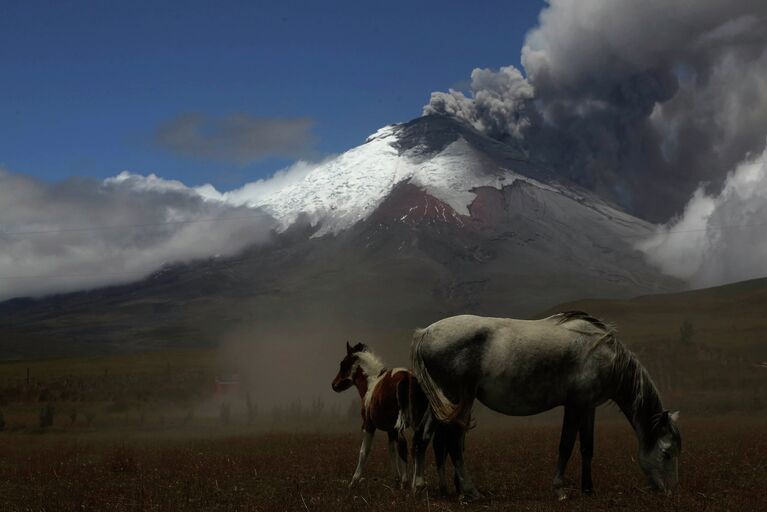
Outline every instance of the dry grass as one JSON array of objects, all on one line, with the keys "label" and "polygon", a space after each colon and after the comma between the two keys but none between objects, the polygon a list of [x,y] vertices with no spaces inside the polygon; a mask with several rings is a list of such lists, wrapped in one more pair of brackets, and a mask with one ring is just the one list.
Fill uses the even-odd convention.
[{"label": "dry grass", "polygon": [[[3,511],[107,510],[111,511],[241,511],[539,510],[764,510],[767,481],[767,419],[730,417],[717,419],[688,419],[683,422],[684,450],[680,468],[682,485],[671,498],[648,492],[632,459],[635,449],[633,434],[625,423],[609,420],[598,423],[594,474],[597,497],[584,498],[574,489],[570,500],[559,504],[550,488],[558,433],[556,425],[522,426],[504,430],[476,430],[469,433],[467,458],[477,483],[487,498],[465,506],[454,497],[436,498],[435,473],[429,466],[429,495],[416,496],[393,488],[383,436],[378,438],[366,470],[367,479],[352,493],[345,488],[355,465],[359,439],[358,433],[333,434],[275,433],[252,435],[223,436],[201,433],[176,437],[169,433],[140,434],[112,433],[7,433],[0,436],[0,496]],[[576,453],[568,474],[577,483],[579,463]]]}]

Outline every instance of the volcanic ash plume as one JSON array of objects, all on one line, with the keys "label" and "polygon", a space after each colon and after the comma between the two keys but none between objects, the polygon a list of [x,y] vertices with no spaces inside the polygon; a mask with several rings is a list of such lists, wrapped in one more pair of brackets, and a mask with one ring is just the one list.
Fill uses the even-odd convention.
[{"label": "volcanic ash plume", "polygon": [[526,77],[512,66],[498,70],[474,69],[469,96],[457,91],[433,93],[424,113],[442,113],[458,116],[492,137],[524,139],[532,157],[558,168],[565,176],[606,195],[648,220],[663,221],[680,212],[700,182],[706,182],[708,192],[721,190],[727,172],[748,154],[762,151],[767,131],[767,2],[760,0],[702,0],[694,2],[679,0],[552,0],[540,15],[539,25],[528,33],[521,55]]}]

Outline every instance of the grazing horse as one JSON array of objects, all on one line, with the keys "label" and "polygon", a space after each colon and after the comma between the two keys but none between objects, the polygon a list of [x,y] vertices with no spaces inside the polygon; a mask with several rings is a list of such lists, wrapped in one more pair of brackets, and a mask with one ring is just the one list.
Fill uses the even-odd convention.
[{"label": "grazing horse", "polygon": [[375,431],[382,430],[388,433],[388,447],[396,483],[401,486],[405,486],[407,481],[407,442],[403,433],[405,425],[404,414],[409,394],[410,372],[403,368],[387,369],[376,355],[371,352],[364,344],[359,343],[353,347],[346,343],[347,354],[341,362],[339,371],[332,383],[332,389],[337,392],[344,391],[352,386],[356,387],[360,395],[362,405],[361,409],[363,437],[357,466],[349,485],[350,489],[361,479],[363,467],[370,451]]},{"label": "grazing horse", "polygon": [[[664,409],[659,394],[648,373],[633,354],[618,341],[613,330],[600,321],[583,312],[571,311],[532,321],[462,315],[441,320],[422,330],[416,330],[411,349],[414,373],[431,405],[414,438],[415,468],[413,487],[417,489],[424,485],[423,468],[425,448],[437,424],[444,423],[465,427],[475,398],[493,410],[509,415],[522,416],[535,414],[564,405],[564,417],[554,484],[560,499],[564,499],[564,473],[577,436],[580,436],[582,492],[593,493],[591,469],[595,407],[611,399],[616,403],[635,430],[639,444],[639,465],[653,487],[659,491],[670,490],[678,481],[678,457],[681,451],[681,438],[676,422],[678,414]],[[468,497],[479,496],[464,466],[463,453],[465,429],[457,442],[460,448],[454,463],[461,492]]]}]

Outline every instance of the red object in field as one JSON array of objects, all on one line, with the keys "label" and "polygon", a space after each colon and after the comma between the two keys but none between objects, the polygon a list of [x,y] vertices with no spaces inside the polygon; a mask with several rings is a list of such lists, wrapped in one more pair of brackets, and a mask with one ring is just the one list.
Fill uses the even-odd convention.
[{"label": "red object in field", "polygon": [[238,391],[240,382],[239,381],[239,377],[236,373],[231,375],[215,377],[215,384],[214,391],[216,395],[221,395],[230,394]]}]

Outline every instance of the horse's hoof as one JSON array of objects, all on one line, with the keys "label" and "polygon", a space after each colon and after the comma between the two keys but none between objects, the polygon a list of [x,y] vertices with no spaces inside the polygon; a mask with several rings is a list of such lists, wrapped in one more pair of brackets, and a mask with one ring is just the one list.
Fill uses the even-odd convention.
[{"label": "horse's hoof", "polygon": [[582,489],[582,494],[586,496],[594,496],[595,494],[594,489],[592,488],[586,488]]},{"label": "horse's hoof", "polygon": [[557,488],[555,491],[557,495],[558,501],[565,501],[569,498],[567,492],[565,488]]},{"label": "horse's hoof", "polygon": [[442,497],[446,497],[450,494],[449,493],[447,486],[440,486],[439,489],[439,495]]},{"label": "horse's hoof", "polygon": [[365,479],[360,477],[361,478],[352,478],[348,486],[349,490],[353,488],[363,481]]},{"label": "horse's hoof", "polygon": [[469,489],[471,490],[466,491],[459,496],[459,501],[464,502],[471,502],[479,500],[483,498],[483,496],[478,490],[474,489]]}]

